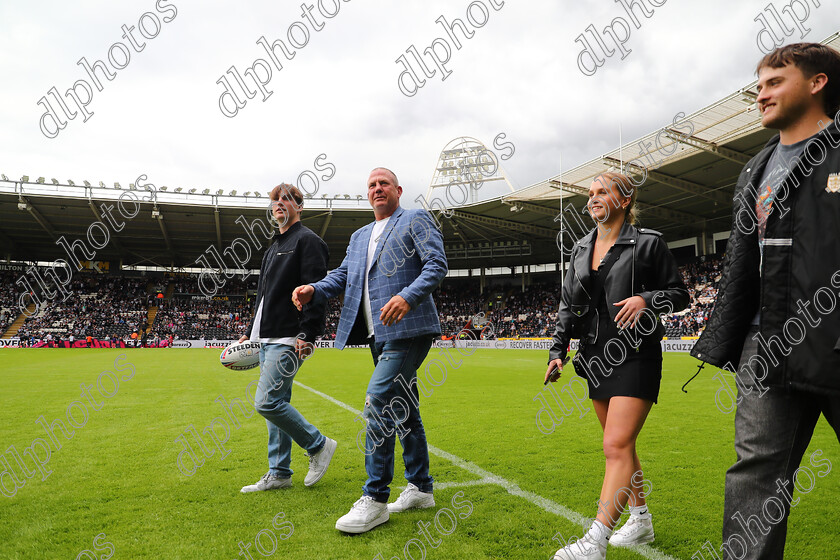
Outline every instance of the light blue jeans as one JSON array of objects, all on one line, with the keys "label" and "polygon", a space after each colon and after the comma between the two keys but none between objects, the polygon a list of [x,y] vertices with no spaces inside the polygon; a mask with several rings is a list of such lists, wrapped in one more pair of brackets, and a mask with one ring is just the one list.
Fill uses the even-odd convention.
[{"label": "light blue jeans", "polygon": [[292,439],[311,455],[321,450],[327,439],[290,404],[293,380],[302,362],[298,357],[293,346],[263,343],[260,352],[260,378],[255,397],[255,407],[258,413],[266,419],[268,430],[268,459],[271,473],[282,478],[289,478],[294,473],[290,468]]},{"label": "light blue jeans", "polygon": [[393,478],[395,455],[395,440],[398,436],[403,448],[403,458],[405,466],[405,478],[422,492],[433,492],[433,479],[429,473],[429,457],[427,441],[419,409],[419,396],[417,386],[417,370],[429,352],[434,336],[424,335],[418,337],[383,342],[374,342],[370,345],[375,368],[368,386],[364,415],[367,421],[366,436],[365,463],[368,479],[363,488],[363,494],[371,497],[378,502],[387,502],[390,492],[389,485]]}]

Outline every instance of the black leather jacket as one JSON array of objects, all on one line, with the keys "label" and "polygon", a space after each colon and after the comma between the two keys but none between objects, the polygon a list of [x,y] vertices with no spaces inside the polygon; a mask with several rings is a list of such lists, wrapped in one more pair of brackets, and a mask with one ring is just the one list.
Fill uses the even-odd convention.
[{"label": "black leather jacket", "polygon": [[[637,228],[625,222],[612,251],[622,247],[621,253],[604,280],[604,289],[608,308],[613,321],[620,308],[612,304],[637,294],[645,300],[646,308],[656,314],[656,321],[647,311],[648,318],[639,322],[635,328],[630,328],[626,340],[638,341],[651,339],[660,340],[664,332],[659,316],[682,310],[688,305],[689,297],[674,260],[659,232],[643,228]],[[549,360],[565,358],[570,339],[576,338],[587,344],[598,342],[598,328],[597,301],[592,301],[591,257],[596,233],[594,229],[577,242],[572,250],[570,266],[565,276],[552,346],[549,352]]]},{"label": "black leather jacket", "polygon": [[811,138],[802,157],[791,169],[767,219],[763,261],[760,255],[755,224],[756,189],[780,136],[774,137],[743,169],[737,183],[733,206],[733,226],[728,242],[715,306],[704,330],[691,352],[694,357],[730,371],[737,369],[745,340],[756,312],[761,309],[760,327],[757,335],[758,351],[751,364],[757,379],[767,386],[840,395],[840,312],[835,294],[840,294],[840,152],[840,116],[838,112],[833,123]]}]

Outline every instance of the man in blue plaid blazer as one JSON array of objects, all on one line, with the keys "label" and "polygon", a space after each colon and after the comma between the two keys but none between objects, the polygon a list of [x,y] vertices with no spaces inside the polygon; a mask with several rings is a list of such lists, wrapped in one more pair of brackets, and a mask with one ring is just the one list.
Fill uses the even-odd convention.
[{"label": "man in blue plaid blazer", "polygon": [[[345,293],[335,344],[338,349],[350,344],[369,344],[375,368],[368,386],[364,414],[367,423],[365,448],[367,480],[363,488],[363,495],[336,524],[337,529],[350,533],[363,533],[389,520],[389,513],[435,506],[426,437],[420,415],[417,371],[428,353],[434,339],[441,331],[438,315],[431,295],[448,271],[441,234],[430,214],[424,210],[405,210],[398,205],[402,190],[394,173],[383,167],[372,171],[368,181],[368,195],[376,220],[353,233],[343,263],[317,283],[296,288],[292,296],[297,308],[313,300],[318,301]],[[394,468],[395,436],[400,437],[408,487],[393,504],[387,504]]]}]

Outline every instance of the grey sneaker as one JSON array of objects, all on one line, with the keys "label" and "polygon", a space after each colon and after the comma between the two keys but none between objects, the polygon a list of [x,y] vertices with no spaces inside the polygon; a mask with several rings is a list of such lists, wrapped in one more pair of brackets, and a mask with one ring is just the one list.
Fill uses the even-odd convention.
[{"label": "grey sneaker", "polygon": [[257,482],[243,487],[240,492],[245,493],[270,490],[282,488],[287,488],[292,486],[291,478],[282,478],[274,475],[269,471]]},{"label": "grey sneaker", "polygon": [[327,437],[324,445],[320,451],[314,454],[309,456],[309,470],[305,479],[304,484],[308,487],[313,485],[319,481],[325,474],[330,463],[337,446],[337,442]]},{"label": "grey sneaker", "polygon": [[413,508],[422,509],[434,507],[435,503],[433,493],[425,493],[420,491],[416,485],[409,483],[406,489],[400,495],[397,500],[393,503],[388,504],[387,508],[390,513],[396,513],[405,511]]},{"label": "grey sneaker", "polygon": [[609,544],[619,547],[627,547],[650,543],[654,541],[655,537],[652,522],[652,517],[649,513],[641,516],[631,516],[620,529],[613,534],[609,540]]}]

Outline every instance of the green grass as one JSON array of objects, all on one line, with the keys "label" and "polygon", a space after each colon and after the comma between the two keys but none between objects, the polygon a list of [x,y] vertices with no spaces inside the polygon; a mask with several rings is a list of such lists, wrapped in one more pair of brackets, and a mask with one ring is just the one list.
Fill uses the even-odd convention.
[{"label": "green grass", "polygon": [[[450,502],[457,491],[474,509],[450,535],[442,536],[439,548],[426,547],[428,559],[549,558],[558,545],[550,539],[559,531],[565,538],[582,533],[582,528],[492,484],[438,489],[436,509],[394,515],[388,524],[360,536],[346,536],[334,530],[334,523],[360,495],[365,476],[362,455],[354,443],[361,425],[349,411],[297,386],[292,401],[321,431],[340,442],[330,470],[318,486],[304,488],[307,460],[296,445],[293,450],[293,489],[244,495],[238,489],[257,480],[267,469],[265,421],[255,414],[232,427],[224,461],[217,449],[190,478],[179,472],[175,461],[181,446],[173,441],[191,425],[200,432],[223,411],[214,398],[245,398],[245,387],[259,371],[232,372],[218,365],[218,350],[20,350],[1,351],[0,452],[14,445],[20,454],[36,438],[47,438],[36,418],[65,420],[67,405],[80,398],[80,384],[95,385],[100,371],[114,371],[115,357],[124,353],[137,370],[97,412],[88,407],[88,422],[68,441],[56,430],[62,448],[52,450],[46,481],[38,473],[11,497],[0,496],[0,558],[76,558],[101,533],[115,550],[114,558],[183,559],[240,558],[238,542],[252,543],[262,529],[282,536],[288,532],[272,528],[272,519],[282,511],[295,530],[270,557],[289,559],[346,559],[401,558],[407,541],[418,536],[417,521],[434,522],[434,513],[446,507],[458,513]],[[534,424],[546,355],[542,351],[480,350],[448,370],[446,379],[421,406],[429,443],[585,516],[593,516],[603,474],[601,431],[594,413],[567,416],[551,435],[543,435]],[[657,549],[676,558],[688,559],[707,540],[720,546],[724,475],[733,460],[733,415],[722,414],[713,403],[717,386],[708,367],[684,395],[679,387],[694,371],[697,363],[685,354],[666,354],[661,395],[641,435],[638,447],[646,478],[654,485],[648,502],[655,517]],[[835,467],[792,509],[786,548],[791,558],[834,558],[836,502],[840,492],[840,449],[831,427],[821,418],[805,458],[819,448]],[[297,380],[361,410],[372,361],[367,350],[320,350],[302,369]],[[473,481],[478,477],[444,459],[432,456],[431,469],[437,483]],[[635,552],[610,548],[608,559],[643,558]],[[405,485],[398,456],[394,487]],[[74,406],[77,421],[82,421],[81,410]],[[251,547],[252,558],[264,557]]]}]

